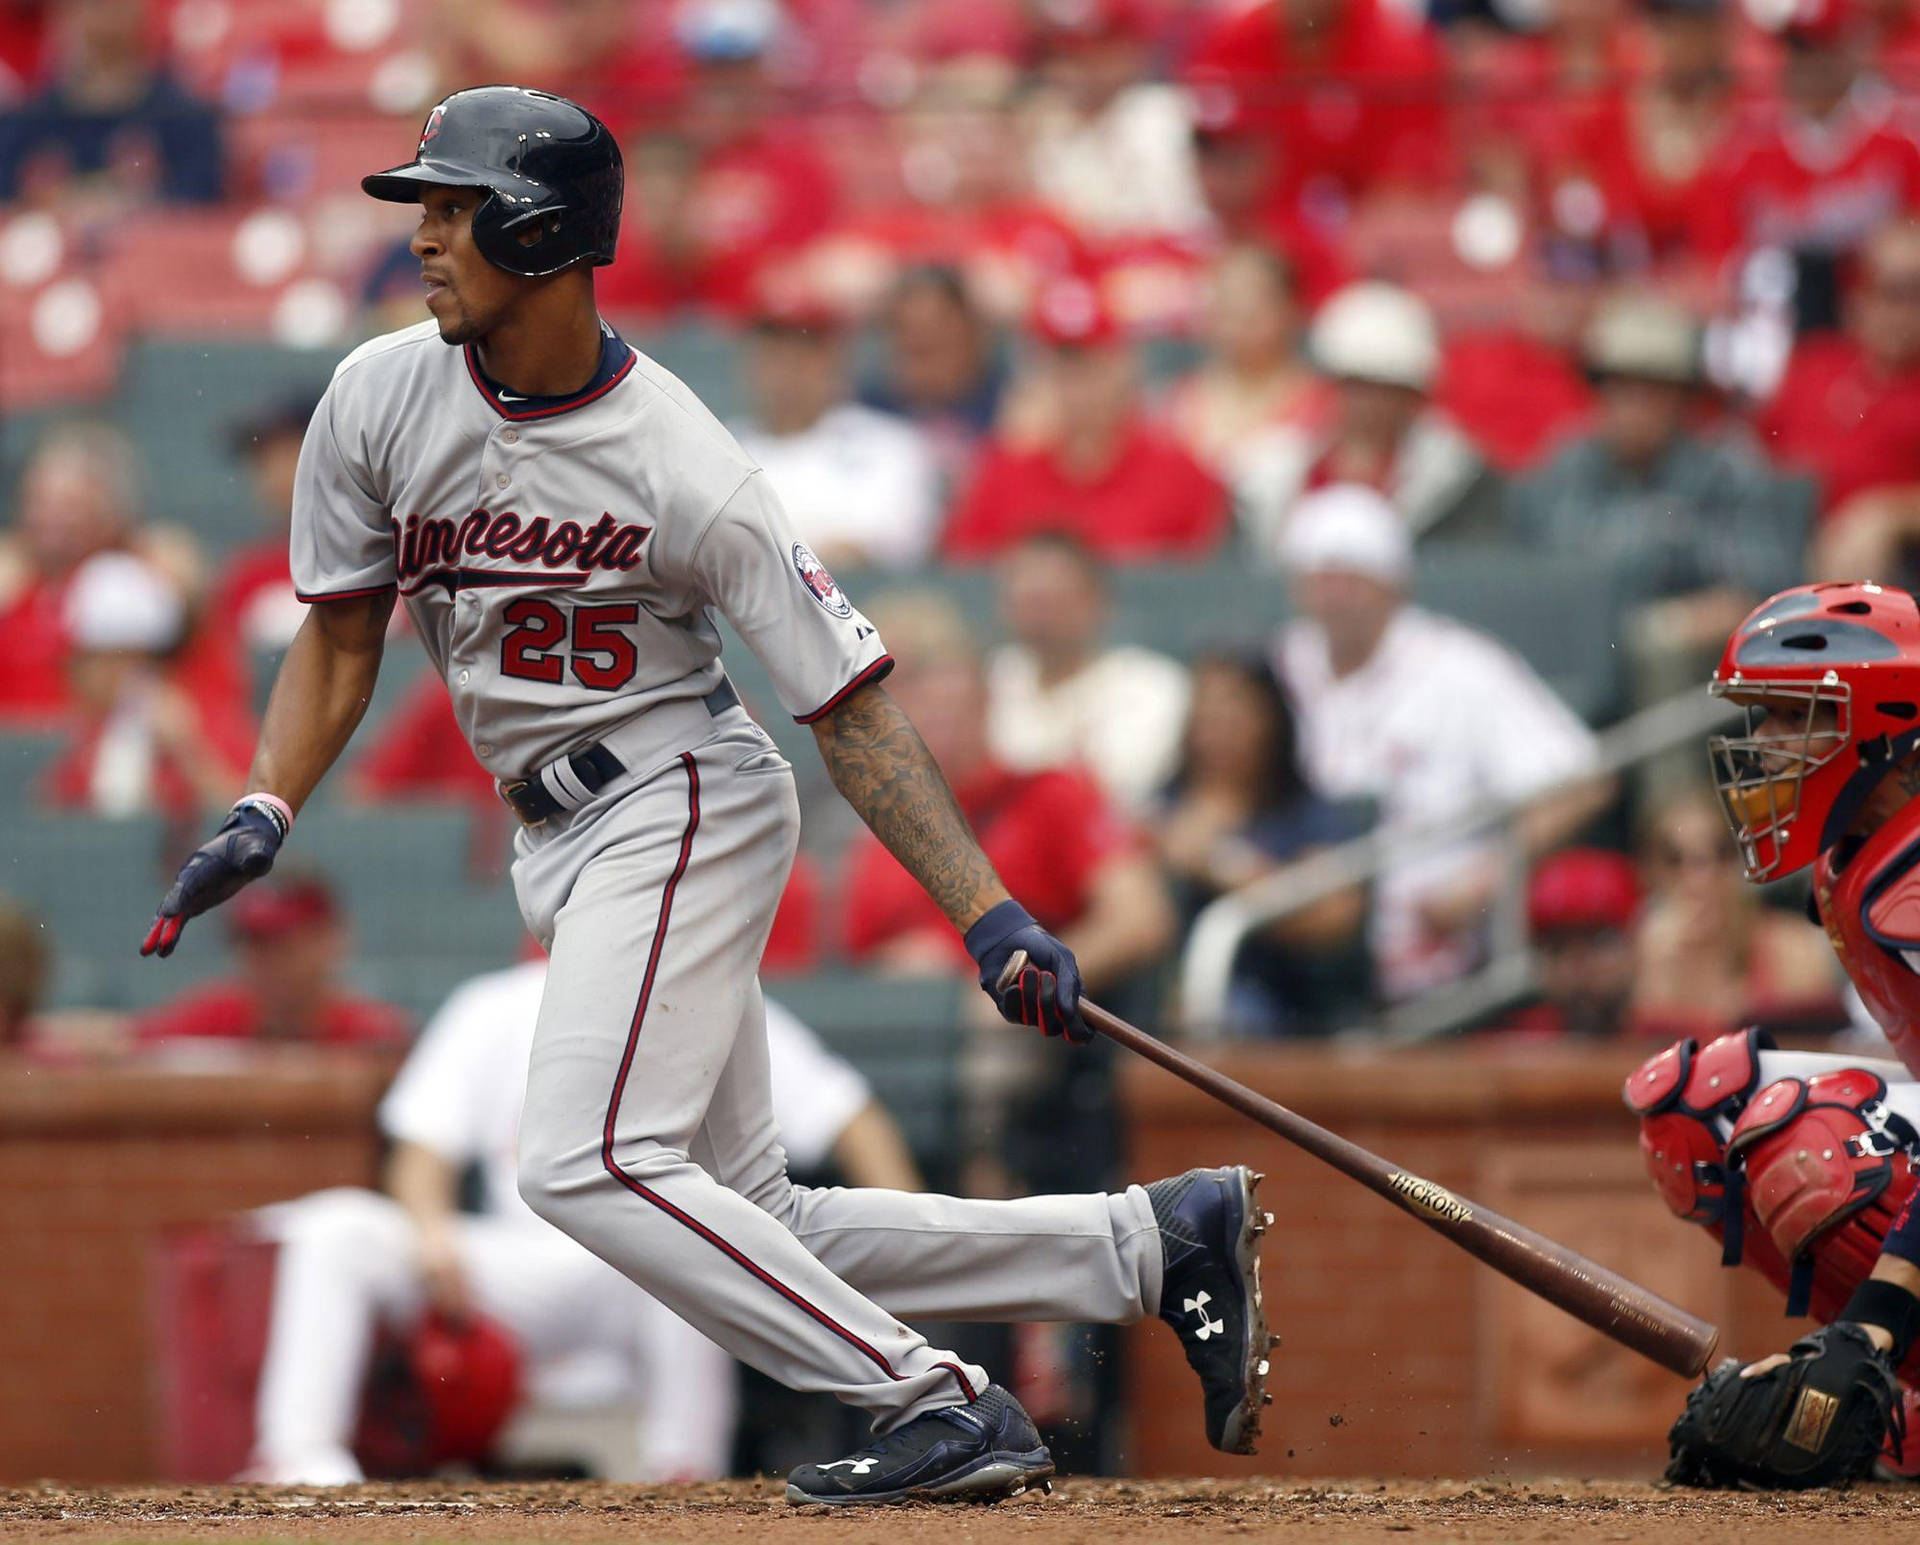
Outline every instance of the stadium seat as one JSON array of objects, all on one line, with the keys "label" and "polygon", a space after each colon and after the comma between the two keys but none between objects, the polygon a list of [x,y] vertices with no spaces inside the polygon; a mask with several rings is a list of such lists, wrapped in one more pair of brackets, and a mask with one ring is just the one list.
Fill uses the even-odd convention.
[{"label": "stadium seat", "polygon": [[143,340],[130,348],[113,415],[134,440],[155,502],[147,514],[188,526],[206,545],[216,561],[223,550],[258,535],[246,473],[233,456],[231,438],[237,425],[278,397],[301,393],[319,397],[339,356],[339,350],[296,351],[267,344],[210,340]]},{"label": "stadium seat", "polygon": [[1619,709],[1622,684],[1620,655],[1615,646],[1621,630],[1617,575],[1609,568],[1584,557],[1545,557],[1510,546],[1433,544],[1420,552],[1414,588],[1415,599],[1423,606],[1481,628],[1514,649],[1585,719],[1602,724]]},{"label": "stadium seat", "polygon": [[741,388],[740,347],[734,334],[723,326],[695,319],[664,327],[623,330],[623,335],[631,344],[678,376],[722,422],[733,422],[747,411]]},{"label": "stadium seat", "polygon": [[0,781],[13,790],[32,790],[66,744],[66,737],[60,732],[23,729],[0,730]]},{"label": "stadium seat", "polygon": [[0,890],[20,899],[44,924],[56,960],[51,1006],[123,1006],[122,966],[138,962],[137,949],[172,872],[167,860],[164,825],[159,819],[105,820],[90,816],[56,815],[23,805],[0,820]]}]

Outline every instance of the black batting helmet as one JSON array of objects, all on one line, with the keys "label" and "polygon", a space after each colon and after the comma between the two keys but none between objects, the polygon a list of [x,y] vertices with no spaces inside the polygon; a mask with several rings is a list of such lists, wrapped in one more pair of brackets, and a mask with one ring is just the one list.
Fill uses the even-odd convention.
[{"label": "black batting helmet", "polygon": [[[364,178],[363,191],[380,200],[418,203],[423,186],[474,187],[489,193],[474,212],[471,231],[480,253],[497,268],[529,277],[549,276],[582,261],[598,266],[613,262],[623,201],[624,173],[618,142],[603,123],[573,102],[542,91],[495,84],[455,92],[436,105],[427,117],[414,161]],[[538,239],[523,244],[521,234],[537,223]]]}]

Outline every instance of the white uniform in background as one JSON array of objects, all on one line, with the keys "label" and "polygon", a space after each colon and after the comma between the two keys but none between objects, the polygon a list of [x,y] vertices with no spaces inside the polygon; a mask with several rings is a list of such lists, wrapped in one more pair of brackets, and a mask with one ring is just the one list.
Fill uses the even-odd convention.
[{"label": "white uniform in background", "polygon": [[[1315,791],[1332,798],[1377,800],[1381,825],[1419,828],[1447,820],[1489,797],[1522,798],[1592,769],[1597,751],[1593,733],[1519,657],[1495,640],[1457,621],[1407,605],[1394,616],[1370,660],[1343,679],[1332,676],[1324,632],[1307,620],[1283,628],[1274,660],[1298,713],[1302,767]],[[1469,881],[1494,855],[1486,842],[1464,842],[1422,858],[1395,864],[1382,874],[1375,895],[1371,941],[1379,984],[1388,997],[1397,1000],[1457,980],[1474,965],[1475,940],[1431,933],[1419,920],[1422,901]]]},{"label": "white uniform in background", "polygon": [[1091,775],[1120,809],[1138,812],[1172,776],[1178,760],[1188,705],[1189,685],[1186,669],[1173,659],[1142,648],[1123,647],[1104,650],[1072,677],[1050,685],[1043,683],[1032,653],[1011,645],[994,652],[988,666],[988,730],[993,753],[1007,768],[1022,771],[1075,765]]},{"label": "white uniform in background", "polygon": [[939,532],[942,506],[939,466],[921,430],[902,418],[858,404],[844,402],[829,409],[808,430],[780,436],[748,425],[737,432],[742,449],[758,462],[785,507],[796,530],[829,558],[892,568],[914,568],[930,558]]},{"label": "white uniform in background", "polygon": [[[479,1166],[480,1211],[457,1218],[456,1235],[469,1290],[478,1311],[506,1327],[520,1343],[529,1402],[579,1407],[639,1397],[641,1476],[620,1479],[704,1478],[726,1473],[736,1415],[735,1364],[719,1348],[527,1207],[515,1185],[518,1128],[546,964],[536,961],[475,978],[455,991],[422,1034],[379,1110],[387,1138],[420,1145],[459,1167]],[[263,1230],[281,1242],[271,1332],[258,1398],[255,1476],[280,1483],[333,1484],[361,1478],[348,1446],[376,1325],[407,1323],[425,1309],[413,1226],[399,1204],[381,1193],[340,1187],[262,1211]],[[768,1001],[767,1029],[780,1137],[797,1166],[816,1167],[871,1095],[862,1075],[832,1054],[791,1013]]]}]

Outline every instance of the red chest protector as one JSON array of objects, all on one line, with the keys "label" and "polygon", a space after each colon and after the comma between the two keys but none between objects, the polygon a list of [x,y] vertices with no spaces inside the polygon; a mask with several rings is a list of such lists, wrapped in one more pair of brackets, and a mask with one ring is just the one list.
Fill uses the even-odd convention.
[{"label": "red chest protector", "polygon": [[1813,891],[1817,912],[1847,974],[1905,1066],[1920,1078],[1920,972],[1902,958],[1900,951],[1911,951],[1920,965],[1920,799],[1914,799],[1870,837],[1836,876],[1833,868],[1837,847],[1823,851],[1813,866]]}]

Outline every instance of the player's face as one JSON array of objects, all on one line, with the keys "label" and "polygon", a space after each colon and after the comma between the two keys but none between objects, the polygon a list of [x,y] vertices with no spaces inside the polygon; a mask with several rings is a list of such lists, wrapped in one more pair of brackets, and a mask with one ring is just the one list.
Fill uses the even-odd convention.
[{"label": "player's face", "polygon": [[475,189],[428,188],[423,191],[420,219],[409,248],[421,261],[428,305],[444,342],[453,345],[477,341],[494,329],[524,291],[527,281],[493,266],[480,253],[472,238],[472,217],[485,193]]}]

